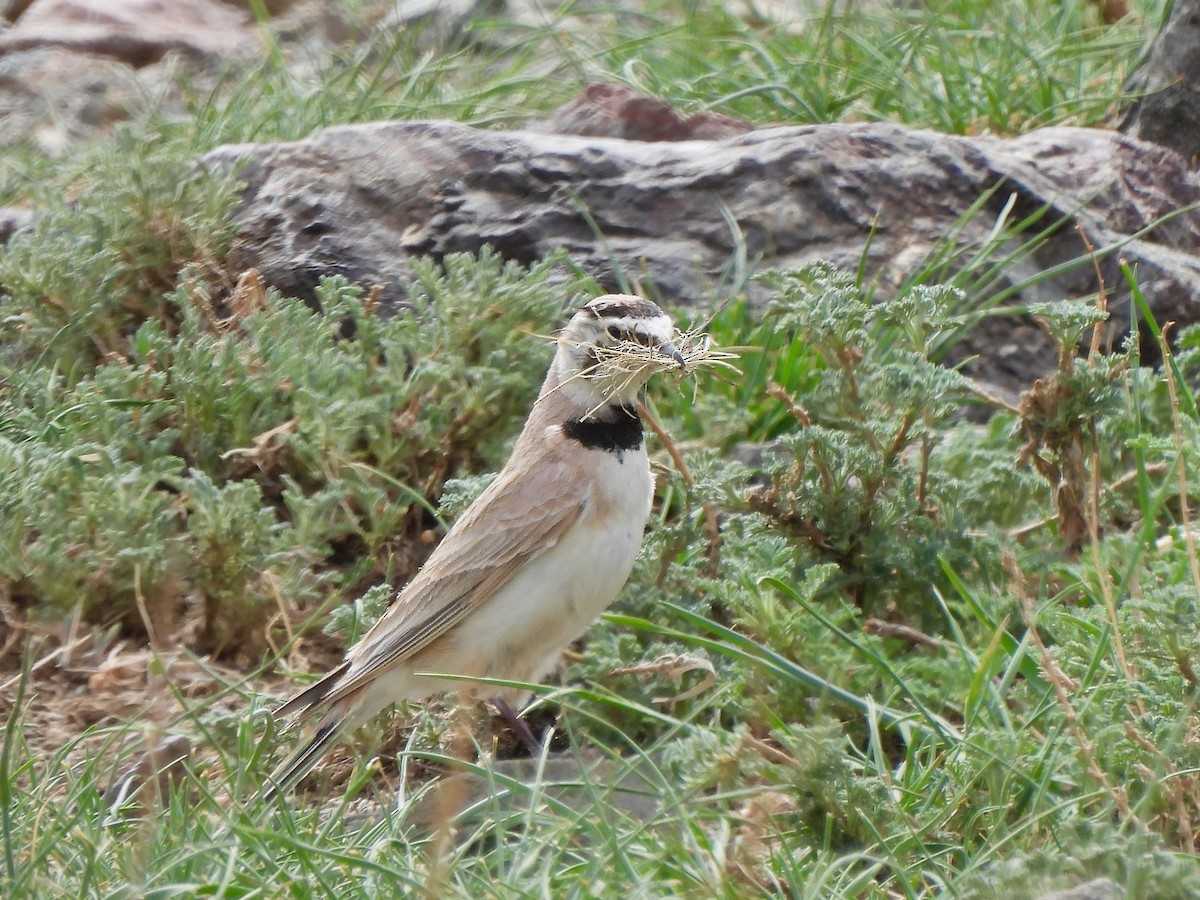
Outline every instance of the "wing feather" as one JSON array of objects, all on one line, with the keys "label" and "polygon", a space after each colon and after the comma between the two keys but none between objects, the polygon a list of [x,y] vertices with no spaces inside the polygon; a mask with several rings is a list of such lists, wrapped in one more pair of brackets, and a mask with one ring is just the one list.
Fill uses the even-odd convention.
[{"label": "wing feather", "polygon": [[346,655],[350,666],[333,689],[319,701],[325,707],[375,679],[385,670],[402,663],[454,627],[473,610],[490,599],[526,563],[553,548],[584,512],[588,497],[588,480],[571,473],[565,460],[543,459],[536,465],[503,472],[467,510],[386,613]]}]

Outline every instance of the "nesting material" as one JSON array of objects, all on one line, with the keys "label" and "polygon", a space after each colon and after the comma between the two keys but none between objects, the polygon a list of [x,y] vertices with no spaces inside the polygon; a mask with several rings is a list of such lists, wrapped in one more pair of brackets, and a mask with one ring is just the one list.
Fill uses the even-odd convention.
[{"label": "nesting material", "polygon": [[616,394],[639,382],[643,383],[652,375],[659,372],[675,372],[681,377],[705,368],[722,368],[737,374],[742,374],[731,361],[738,358],[738,354],[716,347],[708,334],[697,331],[676,331],[671,343],[680,356],[672,355],[661,348],[648,346],[632,341],[622,341],[611,346],[596,346],[593,351],[598,364],[584,377],[606,380],[611,387],[608,393]]}]

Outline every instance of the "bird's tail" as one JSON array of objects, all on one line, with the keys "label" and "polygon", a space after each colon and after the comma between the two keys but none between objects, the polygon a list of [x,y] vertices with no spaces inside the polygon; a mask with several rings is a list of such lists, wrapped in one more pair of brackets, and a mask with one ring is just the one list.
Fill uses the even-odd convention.
[{"label": "bird's tail", "polygon": [[[276,768],[258,797],[260,802],[269,802],[278,795],[287,792],[312,768],[323,753],[346,727],[349,712],[354,706],[343,698],[329,706],[320,720],[312,738]],[[343,663],[316,683],[287,701],[274,712],[277,718],[298,714],[302,718],[315,713],[328,702],[327,698],[337,687],[349,664]]]},{"label": "bird's tail", "polygon": [[308,741],[276,768],[268,778],[268,783],[257,796],[260,803],[269,803],[276,797],[291,790],[299,780],[308,773],[328,748],[345,729],[348,718],[343,704],[338,704],[329,710],[322,718],[312,738]]},{"label": "bird's tail", "polygon": [[329,672],[313,685],[293,696],[274,711],[274,717],[279,718],[298,713],[302,715],[310,713],[315,709],[332,693],[337,689],[342,678],[349,669],[350,664],[348,660]]}]

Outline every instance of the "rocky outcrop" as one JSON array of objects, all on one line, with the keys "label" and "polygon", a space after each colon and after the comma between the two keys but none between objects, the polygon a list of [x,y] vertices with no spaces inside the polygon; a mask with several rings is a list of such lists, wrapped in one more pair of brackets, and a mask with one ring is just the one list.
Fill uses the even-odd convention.
[{"label": "rocky outcrop", "polygon": [[[797,265],[820,258],[864,272],[867,283],[884,299],[924,270],[940,281],[958,274],[975,302],[1021,303],[1093,296],[1104,285],[1117,329],[1126,327],[1129,291],[1118,264],[1129,264],[1159,321],[1200,322],[1200,181],[1171,150],[1111,131],[1054,127],[1014,138],[960,137],[878,123],[767,128],[716,140],[652,142],[525,131],[487,131],[447,122],[389,122],[329,129],[297,143],[221,147],[206,158],[207,165],[239,175],[247,187],[236,217],[242,234],[231,260],[236,269],[257,267],[271,285],[311,300],[319,277],[336,274],[367,285],[381,284],[384,304],[401,305],[411,256],[473,251],[490,244],[506,257],[527,263],[561,250],[610,290],[631,284],[674,305],[704,303],[738,290],[759,297],[760,288],[747,277],[761,267]],[[1035,326],[1019,315],[989,317],[973,329],[960,352],[980,356],[967,370],[993,384],[1023,384],[1052,365],[1054,354]]]},{"label": "rocky outcrop", "polygon": [[23,11],[12,28],[0,37],[0,52],[11,52],[48,47],[59,47],[82,53],[115,58],[138,67],[154,62],[173,51],[206,56],[222,56],[256,47],[252,16],[247,8],[215,0],[107,0],[101,5],[80,0],[37,0]]},{"label": "rocky outcrop", "polygon": [[1200,166],[1200,0],[1174,0],[1168,17],[1145,58],[1129,80],[1125,89],[1136,97],[1125,112],[1121,127],[1126,132],[1177,150],[1194,169]]}]

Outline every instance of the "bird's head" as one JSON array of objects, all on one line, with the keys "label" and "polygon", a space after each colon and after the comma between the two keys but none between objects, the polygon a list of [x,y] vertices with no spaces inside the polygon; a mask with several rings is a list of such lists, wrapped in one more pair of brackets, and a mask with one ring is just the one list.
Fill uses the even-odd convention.
[{"label": "bird's head", "polygon": [[653,302],[633,295],[609,294],[591,300],[575,314],[558,337],[557,363],[560,387],[581,403],[590,406],[608,403],[627,406],[633,403],[639,390],[655,372],[671,368],[686,370],[686,361],[673,342],[677,333],[673,321]]}]

